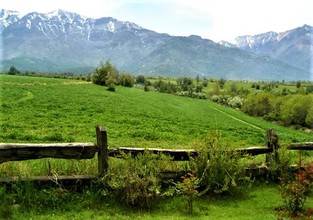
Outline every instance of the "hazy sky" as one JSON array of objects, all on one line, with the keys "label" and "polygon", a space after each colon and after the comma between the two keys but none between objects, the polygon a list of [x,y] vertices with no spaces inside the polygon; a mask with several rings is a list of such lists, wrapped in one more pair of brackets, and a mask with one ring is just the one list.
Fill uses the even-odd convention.
[{"label": "hazy sky", "polygon": [[313,0],[214,0],[86,0],[88,1],[77,0],[0,0],[0,8],[15,10],[24,14],[35,11],[45,13],[58,9],[62,9],[81,14],[87,17],[97,18],[110,16],[123,21],[131,21],[145,28],[161,33],[167,33],[171,35],[189,36],[193,34],[216,41],[223,40],[229,40],[239,35],[257,34],[269,31],[275,31],[280,32],[302,26],[305,24],[313,25]]}]

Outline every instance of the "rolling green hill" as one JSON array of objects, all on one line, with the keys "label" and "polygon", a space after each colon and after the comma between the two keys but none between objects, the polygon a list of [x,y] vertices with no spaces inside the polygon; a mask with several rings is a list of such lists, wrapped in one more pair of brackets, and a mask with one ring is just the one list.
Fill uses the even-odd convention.
[{"label": "rolling green hill", "polygon": [[1,104],[0,109],[1,115],[0,128],[1,126],[0,142],[95,142],[95,125],[105,125],[108,132],[109,146],[127,146],[173,148],[193,148],[213,131],[219,130],[222,140],[236,146],[247,146],[264,145],[264,139],[265,131],[270,128],[275,128],[282,142],[292,142],[313,141],[313,135],[293,130],[246,115],[236,110],[220,106],[207,100],[199,100],[154,92],[148,92],[135,88],[117,87],[116,92],[109,92],[103,87],[82,81],[15,76],[0,75],[1,85]]}]

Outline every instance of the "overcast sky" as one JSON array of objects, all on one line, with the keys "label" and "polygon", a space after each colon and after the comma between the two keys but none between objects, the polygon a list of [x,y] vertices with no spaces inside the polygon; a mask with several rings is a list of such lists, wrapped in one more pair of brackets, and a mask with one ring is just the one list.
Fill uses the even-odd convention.
[{"label": "overcast sky", "polygon": [[43,13],[49,12],[58,9],[63,9],[67,11],[79,13],[87,17],[97,18],[110,16],[120,20],[133,22],[145,28],[161,33],[167,33],[171,35],[188,36],[193,34],[216,41],[223,40],[230,40],[239,35],[252,35],[272,31],[280,32],[302,26],[306,24],[313,26],[313,0],[239,0],[89,0],[85,1],[79,0],[52,0],[48,1],[42,0],[0,0],[0,8],[15,10],[24,14],[35,11]]}]

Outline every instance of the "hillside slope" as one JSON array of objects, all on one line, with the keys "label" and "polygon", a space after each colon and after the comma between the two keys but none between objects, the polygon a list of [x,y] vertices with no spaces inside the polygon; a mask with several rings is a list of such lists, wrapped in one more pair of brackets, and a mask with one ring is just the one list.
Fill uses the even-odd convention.
[{"label": "hillside slope", "polygon": [[95,142],[95,125],[107,126],[110,147],[118,146],[155,147],[168,148],[193,148],[213,131],[219,131],[222,140],[236,146],[252,146],[265,144],[265,131],[270,128],[276,129],[281,142],[292,142],[313,141],[313,135],[283,127],[248,116],[238,111],[218,105],[209,101],[193,99],[155,92],[145,92],[139,89],[133,88],[117,87],[117,92],[110,92],[99,86],[81,81],[0,75],[1,87],[1,95],[5,98],[0,106],[1,117],[0,126],[2,130],[0,137],[0,142]]}]

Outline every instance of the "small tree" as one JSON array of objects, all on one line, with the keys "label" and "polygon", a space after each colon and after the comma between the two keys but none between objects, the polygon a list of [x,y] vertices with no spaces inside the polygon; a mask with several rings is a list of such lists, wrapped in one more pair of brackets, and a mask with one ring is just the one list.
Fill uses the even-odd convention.
[{"label": "small tree", "polygon": [[218,81],[218,83],[221,89],[223,89],[224,86],[226,82],[226,80],[222,78]]},{"label": "small tree", "polygon": [[19,69],[18,71],[14,66],[12,66],[9,68],[8,75],[19,75],[20,73]]},{"label": "small tree", "polygon": [[133,87],[135,82],[135,80],[134,76],[128,73],[124,73],[120,75],[119,78],[119,84],[126,87]]},{"label": "small tree", "polygon": [[301,87],[301,81],[300,80],[296,82],[296,87],[299,88]]},{"label": "small tree", "polygon": [[142,75],[138,75],[136,78],[136,83],[139,84],[144,84],[145,82],[145,77]]},{"label": "small tree", "polygon": [[305,126],[306,124],[306,118],[308,114],[309,110],[313,104],[313,97],[304,95],[299,94],[292,96],[284,101],[281,107],[281,119],[288,125],[298,125]]},{"label": "small tree", "polygon": [[108,60],[104,63],[102,63],[100,67],[97,67],[92,75],[92,82],[95,84],[106,86],[108,86],[108,82],[113,83],[111,82],[115,82],[116,79],[118,74],[118,70],[111,64],[109,60]]}]

